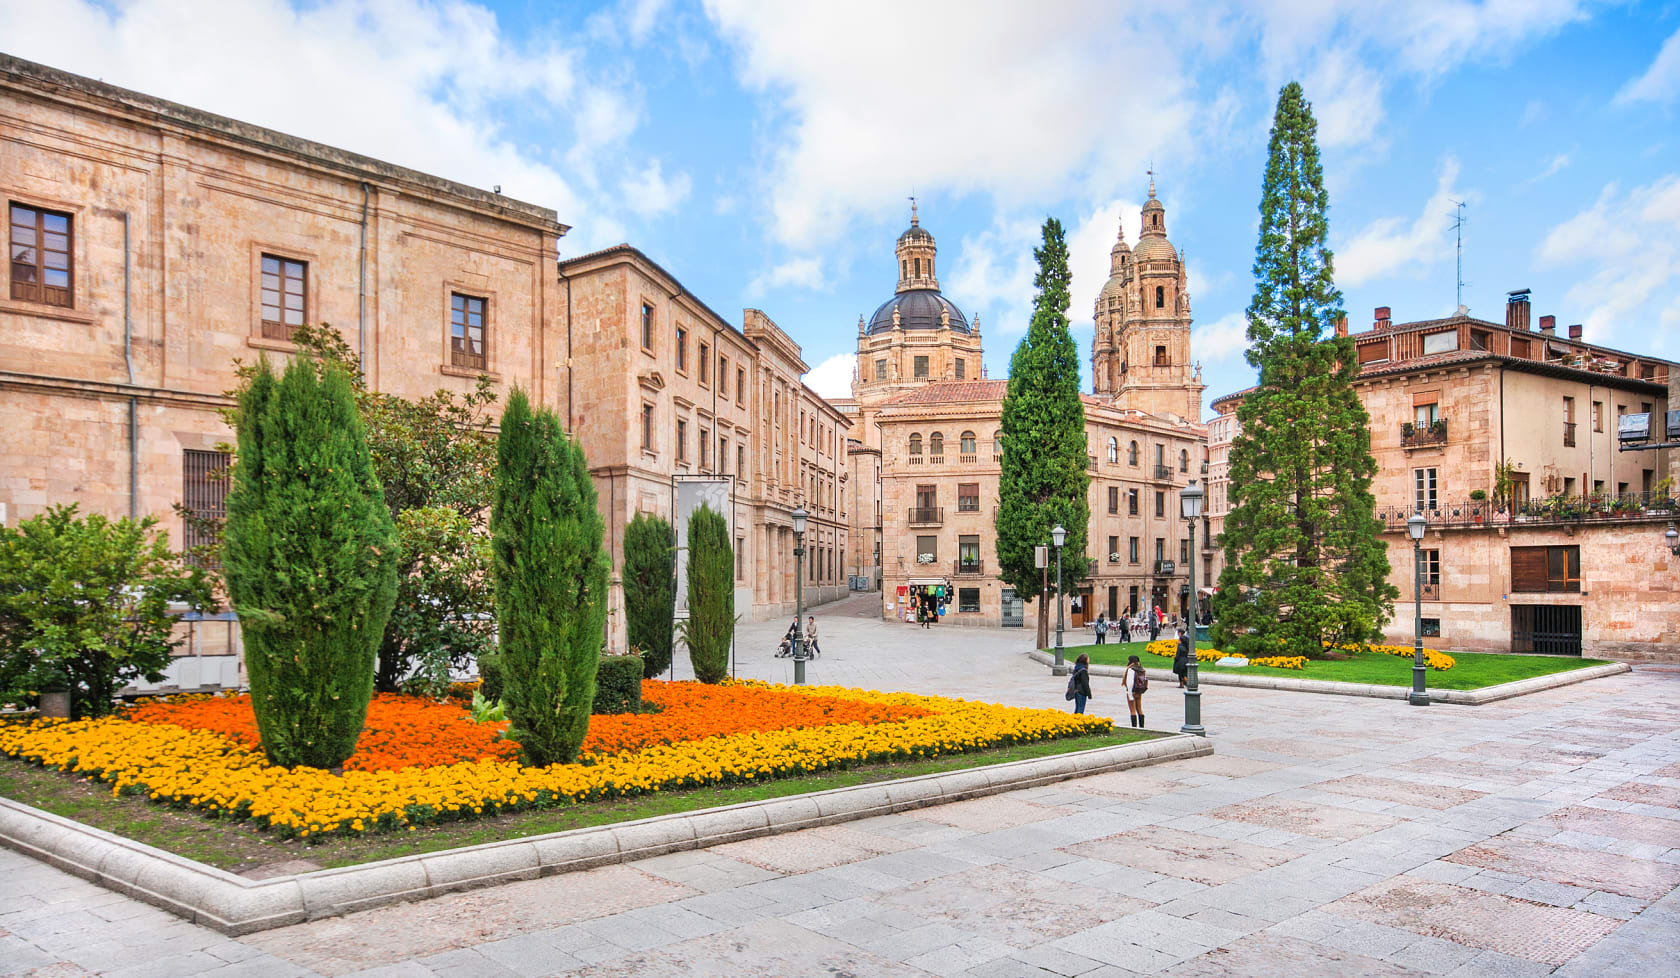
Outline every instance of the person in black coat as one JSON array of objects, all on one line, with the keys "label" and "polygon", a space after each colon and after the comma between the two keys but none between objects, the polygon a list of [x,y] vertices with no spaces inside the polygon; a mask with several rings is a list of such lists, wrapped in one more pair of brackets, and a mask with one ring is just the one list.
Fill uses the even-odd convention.
[{"label": "person in black coat", "polygon": [[1181,626],[1179,630],[1178,645],[1173,662],[1173,672],[1177,677],[1181,688],[1185,686],[1190,658],[1194,653],[1193,644],[1185,628]]},{"label": "person in black coat", "polygon": [[1081,653],[1076,660],[1073,672],[1070,678],[1070,685],[1074,693],[1075,714],[1084,714],[1087,701],[1092,697],[1089,679],[1089,655]]}]

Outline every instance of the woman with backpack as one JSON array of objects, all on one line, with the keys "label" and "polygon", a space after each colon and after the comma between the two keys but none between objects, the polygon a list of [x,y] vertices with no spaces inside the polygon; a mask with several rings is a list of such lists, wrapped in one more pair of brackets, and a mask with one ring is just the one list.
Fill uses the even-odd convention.
[{"label": "woman with backpack", "polygon": [[1078,657],[1068,683],[1066,698],[1074,701],[1075,705],[1074,714],[1084,714],[1086,702],[1092,697],[1089,679],[1089,656],[1082,653]]},{"label": "woman with backpack", "polygon": [[1148,687],[1148,679],[1144,669],[1141,665],[1138,656],[1131,655],[1122,676],[1123,688],[1126,696],[1132,727],[1141,728],[1145,726],[1141,697]]}]

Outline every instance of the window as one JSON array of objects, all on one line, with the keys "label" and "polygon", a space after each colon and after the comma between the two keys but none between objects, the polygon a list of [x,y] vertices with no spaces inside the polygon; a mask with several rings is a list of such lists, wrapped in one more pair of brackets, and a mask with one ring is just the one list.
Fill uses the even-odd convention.
[{"label": "window", "polygon": [[1107,553],[1110,555],[1111,559],[1117,557],[1119,553],[1119,546],[1118,542],[1119,538],[1116,534],[1108,537],[1108,546]]},{"label": "window", "polygon": [[675,333],[676,342],[675,359],[676,371],[687,374],[687,330],[682,327],[677,327]]},{"label": "window", "polygon": [[1157,286],[1155,290],[1155,308],[1164,308],[1164,286]]},{"label": "window", "polygon": [[1594,432],[1603,432],[1603,402],[1595,400],[1592,404],[1592,423]]},{"label": "window", "polygon": [[1129,445],[1128,458],[1128,463],[1135,468],[1139,463],[1139,446],[1136,440],[1132,440]]},{"label": "window", "polygon": [[1140,496],[1140,492],[1137,488],[1127,489],[1128,515],[1135,516],[1139,515]]},{"label": "window", "polygon": [[1457,330],[1454,329],[1426,334],[1422,338],[1423,355],[1429,355],[1459,350],[1459,339]]},{"label": "window", "polygon": [[653,309],[650,303],[642,302],[641,307],[641,344],[644,350],[651,352],[654,348],[654,334]]},{"label": "window", "polygon": [[940,457],[943,453],[943,437],[941,432],[932,432],[929,437],[929,455],[936,457]]},{"label": "window", "polygon": [[681,462],[686,460],[686,421],[680,419],[676,421],[675,452],[676,460]]},{"label": "window", "polygon": [[728,394],[729,369],[729,362],[727,357],[720,355],[719,359],[718,380],[719,392],[720,396],[727,398]]},{"label": "window", "polygon": [[747,468],[746,451],[745,446],[737,446],[737,457],[736,474],[738,478],[744,479],[748,476]]},{"label": "window", "polygon": [[959,549],[958,558],[960,571],[966,573],[978,573],[980,569],[980,544],[978,535],[966,535],[959,537]]},{"label": "window", "polygon": [[926,379],[929,375],[929,362],[927,356],[916,356],[913,363],[914,377],[917,379]]},{"label": "window", "polygon": [[1421,556],[1421,568],[1423,579],[1422,583],[1428,586],[1438,586],[1440,582],[1440,551],[1436,549],[1420,550]]},{"label": "window", "polygon": [[1513,357],[1526,358],[1531,358],[1531,346],[1529,340],[1513,338],[1510,344],[1510,352]]},{"label": "window", "polygon": [[452,292],[451,299],[451,362],[453,366],[482,370],[487,368],[487,349],[485,339],[485,315],[486,299]]},{"label": "window", "polygon": [[937,561],[937,535],[927,535],[916,537],[917,563],[932,563]]},{"label": "window", "polygon": [[1115,486],[1110,486],[1107,490],[1108,512],[1111,514],[1118,514],[1119,508],[1119,487]]},{"label": "window", "polygon": [[650,452],[655,451],[654,432],[654,405],[644,403],[642,407],[642,450]]},{"label": "window", "polygon": [[730,443],[728,438],[720,438],[720,444],[718,456],[718,462],[720,470],[723,474],[728,474],[728,468],[730,461]]},{"label": "window", "polygon": [[11,299],[35,302],[70,308],[73,304],[72,281],[73,259],[72,250],[73,215],[13,204],[10,208]]},{"label": "window", "polygon": [[980,588],[958,588],[958,613],[976,613],[980,611]]},{"label": "window", "polygon": [[1423,618],[1421,621],[1421,635],[1424,637],[1440,637],[1440,618]]},{"label": "window", "polygon": [[960,437],[960,453],[965,456],[972,456],[976,454],[977,446],[977,439],[975,433],[971,431],[963,431]]},{"label": "window", "polygon": [[1154,454],[1154,463],[1157,469],[1165,468],[1166,464],[1165,455],[1165,446],[1162,444],[1156,444]]},{"label": "window", "polygon": [[922,454],[922,436],[918,433],[914,433],[909,436],[908,449],[910,455],[919,456]]},{"label": "window", "polygon": [[1512,592],[1559,592],[1578,593],[1580,589],[1580,562],[1578,545],[1559,546],[1511,547],[1512,586]]},{"label": "window", "polygon": [[1429,428],[1439,418],[1438,403],[1431,402],[1424,404],[1418,404],[1414,406],[1414,421],[1415,429],[1421,432]]},{"label": "window", "polygon": [[1107,444],[1107,460],[1109,464],[1118,464],[1119,460],[1119,444],[1117,438],[1109,437]]},{"label": "window", "polygon": [[698,346],[699,374],[699,382],[703,385],[710,385],[710,345],[703,342]]},{"label": "window", "polygon": [[960,381],[966,379],[966,361],[962,358],[956,358],[954,361],[954,379]]},{"label": "window", "polygon": [[1165,538],[1155,538],[1154,557],[1157,562],[1165,560]]},{"label": "window", "polygon": [[995,431],[993,437],[993,453],[1000,461],[1002,453],[1002,445],[1001,432]]},{"label": "window", "polygon": [[921,258],[917,258],[913,260],[913,264],[915,271],[915,275],[920,278],[921,274]]},{"label": "window", "polygon": [[1180,540],[1180,563],[1188,567],[1190,558],[1189,551],[1189,543],[1188,539]]},{"label": "window", "polygon": [[1140,560],[1140,538],[1132,535],[1129,539],[1129,562],[1136,565]]},{"label": "window", "polygon": [[1163,345],[1159,345],[1155,346],[1154,366],[1159,367],[1170,366],[1170,361],[1167,354],[1167,348]]},{"label": "window", "polygon": [[307,276],[307,263],[266,254],[261,257],[261,303],[262,335],[268,339],[290,340],[293,331],[304,323],[306,314]]},{"label": "window", "polygon": [[963,483],[958,485],[958,509],[962,512],[977,512],[979,508],[979,488],[978,483]]},{"label": "window", "polygon": [[1432,510],[1437,509],[1437,492],[1438,488],[1437,469],[1432,467],[1414,469],[1414,506],[1417,511]]},{"label": "window", "polygon": [[887,360],[884,358],[879,358],[875,360],[874,369],[874,379],[878,382],[887,380]]},{"label": "window", "polygon": [[700,464],[703,469],[709,464],[710,454],[710,433],[709,429],[702,427],[700,429],[699,446]]},{"label": "window", "polygon": [[737,366],[736,373],[736,401],[738,405],[744,405],[744,401],[747,387],[744,368]]},{"label": "window", "polygon": [[190,516],[185,520],[184,549],[188,551],[215,543],[221,523],[226,517],[225,501],[229,485],[227,477],[231,457],[229,453],[187,449],[183,456],[183,488],[182,507]]},{"label": "window", "polygon": [[1181,449],[1179,464],[1179,472],[1188,472],[1189,454],[1187,449]]},{"label": "window", "polygon": [[735,550],[736,576],[737,580],[744,580],[746,576],[744,566],[745,542],[744,537],[737,537]]},{"label": "window", "polygon": [[1160,518],[1165,516],[1165,492],[1158,490],[1154,492],[1155,512],[1155,516]]}]

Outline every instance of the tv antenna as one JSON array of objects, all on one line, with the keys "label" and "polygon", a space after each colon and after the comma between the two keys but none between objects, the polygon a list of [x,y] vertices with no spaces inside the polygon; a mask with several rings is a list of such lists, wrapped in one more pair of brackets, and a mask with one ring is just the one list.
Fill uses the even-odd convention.
[{"label": "tv antenna", "polygon": [[1464,284],[1462,273],[1462,229],[1465,223],[1464,212],[1466,206],[1464,202],[1448,199],[1455,207],[1455,212],[1451,215],[1454,220],[1452,227],[1456,236],[1456,304],[1459,308],[1463,309],[1462,295]]}]

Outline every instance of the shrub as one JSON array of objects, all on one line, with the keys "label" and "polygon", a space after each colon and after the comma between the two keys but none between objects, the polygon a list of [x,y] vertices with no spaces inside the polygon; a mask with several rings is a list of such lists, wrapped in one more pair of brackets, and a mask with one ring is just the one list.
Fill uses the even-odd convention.
[{"label": "shrub", "polygon": [[167,612],[170,601],[208,602],[210,595],[201,570],[187,566],[171,552],[154,519],[111,521],[97,514],[78,518],[76,506],[56,506],[14,528],[0,527],[0,701],[23,702],[42,689],[68,689],[74,717],[102,716],[110,711],[115,692],[137,678],[158,681],[180,641],[170,638],[175,619]]},{"label": "shrub", "polygon": [[498,701],[502,699],[504,689],[500,655],[493,652],[486,652],[479,655],[477,662],[483,693],[489,700]]},{"label": "shrub", "polygon": [[734,590],[734,558],[725,516],[702,504],[688,519],[687,601],[689,617],[682,622],[682,633],[696,678],[704,683],[720,682],[728,673],[729,653],[735,622],[733,606]]},{"label": "shrub", "polygon": [[264,359],[239,399],[236,421],[239,449],[228,498],[222,556],[227,592],[242,624],[253,705],[263,749],[273,763],[283,766],[337,767],[352,754],[362,730],[372,691],[376,653],[397,594],[398,540],[369,454],[349,378],[335,365],[320,369],[299,357],[277,381]]},{"label": "shrub", "polygon": [[596,494],[582,450],[566,437],[555,415],[546,409],[533,410],[524,391],[515,390],[502,417],[497,449],[497,469],[491,527],[504,705],[511,722],[509,737],[521,743],[527,763],[536,766],[573,762],[587,732],[605,618],[610,563],[603,546],[603,524],[596,505]]},{"label": "shrub", "polygon": [[641,684],[644,674],[644,665],[642,657],[633,654],[604,656],[599,661],[593,707],[593,714],[636,713],[642,711]]},{"label": "shrub", "polygon": [[652,678],[665,671],[671,663],[672,651],[675,583],[674,578],[675,539],[673,529],[665,519],[649,514],[637,513],[626,528],[624,537],[622,578],[624,590],[628,645],[641,651],[645,677]]}]

